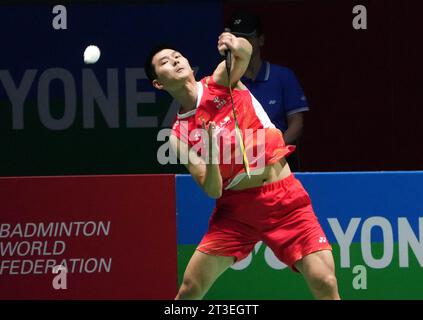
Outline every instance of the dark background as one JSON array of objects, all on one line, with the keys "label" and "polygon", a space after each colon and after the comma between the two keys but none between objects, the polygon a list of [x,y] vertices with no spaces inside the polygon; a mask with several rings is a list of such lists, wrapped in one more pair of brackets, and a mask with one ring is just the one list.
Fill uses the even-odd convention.
[{"label": "dark background", "polygon": [[[101,61],[92,67],[101,83],[106,68],[118,67],[121,78],[126,67],[143,67],[145,55],[153,43],[165,40],[180,46],[194,66],[199,66],[198,77],[210,73],[219,60],[215,42],[226,20],[234,10],[241,8],[254,10],[261,16],[266,39],[263,56],[272,62],[284,65],[294,70],[308,98],[311,110],[306,115],[305,131],[299,149],[302,171],[342,171],[423,170],[422,133],[420,86],[423,68],[421,39],[423,4],[417,1],[371,0],[366,1],[305,0],[299,1],[157,1],[131,2],[129,6],[121,4],[80,4],[68,8],[69,29],[59,34],[51,29],[52,5],[0,6],[0,32],[2,44],[0,52],[0,70],[10,70],[16,82],[22,78],[24,70],[32,68],[41,71],[53,67],[62,67],[73,70],[78,87],[81,68],[85,68],[80,57],[85,46],[93,42],[103,48]],[[52,131],[41,126],[36,109],[37,102],[32,93],[25,106],[26,114],[25,130],[12,130],[11,125],[11,106],[0,82],[0,176],[135,173],[180,173],[186,171],[180,166],[163,166],[157,163],[156,152],[161,143],[156,141],[157,131],[163,128],[125,128],[123,102],[121,128],[107,128],[100,114],[96,115],[96,129],[82,129],[81,112],[78,108],[77,120],[71,128],[61,131]],[[140,114],[158,115],[160,124],[172,100],[165,94],[156,92],[145,81],[139,84],[146,91],[155,92],[156,104],[140,106]],[[352,27],[353,7],[359,4],[367,6],[368,30],[356,30]],[[56,113],[60,117],[60,102]],[[67,59],[62,63],[59,57]]]},{"label": "dark background", "polygon": [[[266,39],[263,54],[266,59],[292,68],[297,75],[309,100],[311,111],[307,113],[304,133],[300,147],[300,155],[303,171],[423,170],[422,129],[422,89],[423,53],[421,39],[423,28],[421,15],[423,4],[417,1],[374,0],[370,1],[321,1],[248,2],[232,1],[225,4],[225,17],[238,8],[250,8],[261,15]],[[368,30],[355,30],[352,26],[352,8],[358,4],[367,6]]]}]

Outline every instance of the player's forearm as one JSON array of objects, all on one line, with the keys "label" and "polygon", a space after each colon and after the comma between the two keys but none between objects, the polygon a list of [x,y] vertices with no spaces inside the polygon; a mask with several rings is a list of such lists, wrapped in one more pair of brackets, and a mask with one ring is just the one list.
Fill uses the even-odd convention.
[{"label": "player's forearm", "polygon": [[202,185],[204,190],[208,196],[215,199],[220,197],[222,193],[222,178],[220,172],[219,165],[219,147],[217,144],[215,133],[216,125],[214,121],[212,121],[206,126],[205,122],[203,122],[202,126],[205,130],[207,126],[207,131],[209,139],[208,144],[209,149],[208,150],[205,166],[205,174],[204,179]]},{"label": "player's forearm", "polygon": [[237,38],[238,45],[233,48],[231,52],[233,56],[231,70],[231,82],[233,85],[242,77],[246,70],[249,64],[252,52],[252,47],[250,43],[246,39],[242,38]]},{"label": "player's forearm", "polygon": [[222,178],[220,173],[219,166],[218,164],[208,163],[210,164],[206,164],[206,172],[203,183],[202,185],[203,189],[209,197],[217,199],[218,198],[222,195]]},{"label": "player's forearm", "polygon": [[237,37],[238,43],[239,44],[232,49],[232,54],[234,58],[235,59],[244,60],[248,62],[250,60],[252,52],[252,47],[248,40],[244,39],[245,38]]}]

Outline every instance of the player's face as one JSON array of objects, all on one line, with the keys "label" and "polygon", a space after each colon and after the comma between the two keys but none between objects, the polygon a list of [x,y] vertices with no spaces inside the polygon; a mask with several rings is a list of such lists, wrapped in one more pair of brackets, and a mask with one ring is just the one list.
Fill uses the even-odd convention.
[{"label": "player's face", "polygon": [[176,81],[179,81],[186,78],[192,74],[192,69],[187,59],[179,52],[172,49],[164,49],[156,54],[152,60],[153,67],[154,66],[158,81],[165,86],[170,85]]}]

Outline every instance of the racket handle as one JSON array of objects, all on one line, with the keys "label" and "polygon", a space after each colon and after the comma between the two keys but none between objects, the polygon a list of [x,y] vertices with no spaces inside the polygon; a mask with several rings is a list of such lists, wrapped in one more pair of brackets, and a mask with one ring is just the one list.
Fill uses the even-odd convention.
[{"label": "racket handle", "polygon": [[[230,74],[231,64],[231,53],[229,49],[228,49],[226,50],[225,51],[225,63],[226,69],[228,76],[229,80],[230,78]],[[229,32],[231,31],[230,28],[226,28],[225,27],[224,32]]]}]

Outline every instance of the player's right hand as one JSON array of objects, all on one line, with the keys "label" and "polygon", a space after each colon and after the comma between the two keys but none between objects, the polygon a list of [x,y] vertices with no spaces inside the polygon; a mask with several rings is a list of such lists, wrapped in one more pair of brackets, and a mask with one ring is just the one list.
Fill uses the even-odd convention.
[{"label": "player's right hand", "polygon": [[206,125],[204,121],[202,123],[202,127],[207,133],[208,139],[208,155],[207,157],[208,163],[218,164],[219,160],[219,148],[217,143],[216,130],[216,126],[215,122],[211,121],[209,122],[207,126]]}]

